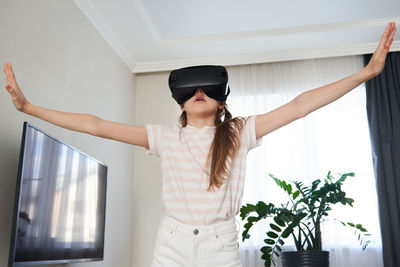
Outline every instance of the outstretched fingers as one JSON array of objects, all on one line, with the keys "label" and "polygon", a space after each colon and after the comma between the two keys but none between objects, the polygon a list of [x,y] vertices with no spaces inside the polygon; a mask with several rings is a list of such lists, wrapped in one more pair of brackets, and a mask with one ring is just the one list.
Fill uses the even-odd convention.
[{"label": "outstretched fingers", "polygon": [[388,50],[389,50],[390,47],[393,41],[395,32],[396,32],[396,27],[395,22],[389,22],[382,36],[379,44],[378,47]]},{"label": "outstretched fingers", "polygon": [[394,39],[394,35],[395,35],[397,29],[394,22],[393,21],[391,32],[388,38],[388,42],[386,44],[385,48],[389,49]]},{"label": "outstretched fingers", "polygon": [[4,71],[6,75],[5,79],[7,83],[6,86],[5,86],[11,97],[11,99],[16,109],[20,111],[24,112],[24,109],[27,103],[29,103],[24,96],[21,90],[17,84],[15,77],[15,75],[12,69],[11,63],[7,63],[5,64],[4,65]]},{"label": "outstretched fingers", "polygon": [[4,66],[4,71],[7,76],[11,76],[13,73],[12,69],[11,68],[11,64],[9,63],[5,63]]},{"label": "outstretched fingers", "polygon": [[14,88],[18,86],[16,82],[15,75],[12,69],[11,63],[5,63],[4,66],[4,71],[6,75],[6,83],[7,81],[6,89]]},{"label": "outstretched fingers", "polygon": [[394,38],[394,35],[396,31],[396,26],[394,22],[389,22],[387,26],[373,55],[370,61],[366,67],[367,68],[369,69],[374,76],[378,75],[382,70],[384,67],[386,58]]}]

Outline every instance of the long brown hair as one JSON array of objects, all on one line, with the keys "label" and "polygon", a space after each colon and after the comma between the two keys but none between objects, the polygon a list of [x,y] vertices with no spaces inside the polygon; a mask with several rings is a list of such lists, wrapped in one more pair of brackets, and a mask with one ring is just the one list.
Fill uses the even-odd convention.
[{"label": "long brown hair", "polygon": [[[210,171],[209,175],[210,183],[207,191],[214,190],[214,186],[218,188],[226,181],[230,166],[240,146],[240,136],[242,128],[243,128],[245,119],[241,117],[232,118],[232,117],[226,106],[222,109],[218,109],[216,114],[215,125],[216,126],[215,135],[212,143],[210,149],[207,160],[207,164],[210,165]],[[187,125],[187,116],[185,111],[183,111],[180,117],[180,122],[183,128]],[[224,115],[224,121],[221,120]]]}]

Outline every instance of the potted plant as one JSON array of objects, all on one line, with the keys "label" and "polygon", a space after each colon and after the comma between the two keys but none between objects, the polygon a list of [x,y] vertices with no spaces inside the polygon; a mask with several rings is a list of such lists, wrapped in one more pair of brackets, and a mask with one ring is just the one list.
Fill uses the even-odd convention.
[{"label": "potted plant", "polygon": [[[329,171],[323,182],[321,179],[314,180],[310,186],[305,186],[302,182],[296,181],[287,182],[279,179],[270,174],[269,175],[276,183],[279,187],[285,191],[289,199],[289,201],[278,206],[272,203],[267,204],[261,201],[255,205],[249,204],[243,205],[240,210],[241,220],[248,220],[244,225],[244,230],[242,234],[242,240],[250,238],[249,231],[254,224],[262,219],[266,219],[270,221],[269,228],[266,233],[267,237],[264,241],[267,244],[261,248],[262,258],[265,262],[265,266],[270,266],[275,263],[276,257],[282,256],[282,261],[283,267],[311,267],[316,266],[321,267],[325,267],[329,266],[329,252],[322,249],[321,224],[327,220],[328,213],[333,209],[330,207],[336,204],[348,205],[352,207],[353,199],[346,197],[346,193],[341,188],[347,177],[354,176],[354,173],[339,174],[340,178],[335,178]],[[356,234],[363,250],[368,246],[370,233],[360,224],[339,221],[342,225],[355,229]],[[293,238],[297,250],[292,252],[281,250],[285,239],[290,236]]]}]

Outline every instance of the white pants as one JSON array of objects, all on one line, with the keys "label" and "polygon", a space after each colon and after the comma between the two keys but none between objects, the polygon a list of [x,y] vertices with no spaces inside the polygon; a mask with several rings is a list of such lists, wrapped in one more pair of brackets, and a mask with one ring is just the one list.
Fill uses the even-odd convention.
[{"label": "white pants", "polygon": [[229,221],[208,225],[195,226],[184,224],[166,215],[161,222],[157,235],[153,255],[152,267],[242,267],[241,263],[239,259],[239,254],[238,233],[234,217]]}]

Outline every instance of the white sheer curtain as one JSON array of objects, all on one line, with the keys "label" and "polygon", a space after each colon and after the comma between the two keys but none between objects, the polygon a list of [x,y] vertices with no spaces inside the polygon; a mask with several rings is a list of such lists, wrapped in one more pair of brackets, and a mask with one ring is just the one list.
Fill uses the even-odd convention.
[{"label": "white sheer curtain", "polygon": [[[289,180],[301,180],[306,184],[318,178],[324,178],[330,169],[334,173],[354,172],[356,177],[349,177],[344,186],[347,196],[355,200],[354,207],[338,205],[333,207],[331,217],[347,222],[361,223],[372,235],[371,242],[365,251],[362,250],[353,231],[337,223],[325,223],[322,227],[323,249],[331,251],[330,256],[331,267],[348,267],[352,266],[375,267],[383,266],[376,194],[366,113],[365,88],[363,84],[338,100],[314,112],[263,137],[263,145],[250,152],[248,156],[245,189],[242,204],[256,203],[260,200],[278,204],[287,200],[286,196],[269,177],[268,172],[279,178]],[[228,107],[233,116],[243,116],[266,113],[288,102],[302,92],[342,79],[362,69],[363,61],[361,56],[329,58],[228,67],[231,92],[228,101]],[[260,221],[250,231],[251,238],[241,244],[241,257],[244,267],[263,266],[259,250],[265,243],[267,225]],[[294,249],[292,240],[287,238],[284,249]]]}]

